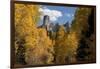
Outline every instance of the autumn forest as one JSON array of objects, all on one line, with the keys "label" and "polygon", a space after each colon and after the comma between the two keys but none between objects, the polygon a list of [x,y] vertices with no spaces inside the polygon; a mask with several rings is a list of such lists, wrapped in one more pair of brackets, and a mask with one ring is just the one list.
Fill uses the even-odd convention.
[{"label": "autumn forest", "polygon": [[[96,41],[95,28],[95,17],[94,12],[95,14],[95,9],[92,7],[87,7],[81,6],[76,8],[73,17],[74,17],[70,23],[66,22],[67,23],[58,24],[60,23],[50,23],[50,18],[52,18],[48,15],[44,15],[42,18],[42,20],[40,23],[42,13],[39,10],[39,8],[43,6],[40,5],[36,5],[32,4],[31,5],[27,4],[16,4],[18,3],[14,4],[15,8],[14,16],[15,34],[15,46],[14,44],[15,50],[15,64],[16,66],[25,65],[42,65],[59,64],[70,64],[87,63],[92,63],[96,62],[96,44],[95,39]],[[56,15],[56,14],[57,13],[53,14]],[[66,10],[67,12],[67,9]]]}]

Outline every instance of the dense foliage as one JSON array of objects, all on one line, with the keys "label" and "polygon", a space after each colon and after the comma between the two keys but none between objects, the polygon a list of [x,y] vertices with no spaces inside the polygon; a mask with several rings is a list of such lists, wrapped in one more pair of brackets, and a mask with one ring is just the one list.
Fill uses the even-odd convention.
[{"label": "dense foliage", "polygon": [[28,5],[20,4],[15,4],[15,40],[16,56],[16,62],[20,63],[21,64],[27,64],[32,65],[37,64],[52,63],[53,56],[52,55],[53,51],[52,53],[53,48],[52,50],[53,46],[52,48],[52,42],[48,36],[47,38],[47,33],[45,29],[39,29],[36,27],[36,23],[37,23],[39,18],[39,14],[40,14],[38,10],[39,6]]},{"label": "dense foliage", "polygon": [[[90,62],[95,62],[95,38],[94,23],[94,9],[88,8],[79,7],[76,11],[74,20],[73,20],[70,28],[67,32],[63,25],[59,25],[59,27],[56,32],[52,32],[52,34],[49,32],[44,28],[39,28],[36,26],[40,18],[41,13],[38,10],[40,6],[35,5],[21,4],[15,4],[15,48],[16,64],[25,64],[29,65],[46,64],[64,64],[75,63],[83,61]],[[91,20],[92,18],[92,22]]]}]

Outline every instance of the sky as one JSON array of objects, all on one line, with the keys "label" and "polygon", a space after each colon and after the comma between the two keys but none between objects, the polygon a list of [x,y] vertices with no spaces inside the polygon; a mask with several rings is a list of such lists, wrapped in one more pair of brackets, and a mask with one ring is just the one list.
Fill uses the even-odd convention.
[{"label": "sky", "polygon": [[40,9],[39,7],[39,12],[40,12],[43,14],[39,17],[41,17],[39,23],[40,24],[44,23],[43,22],[43,17],[44,15],[48,15],[50,17],[50,21],[53,23],[59,23],[61,25],[62,24],[66,24],[64,23],[69,22],[71,25],[71,22],[74,18],[75,10],[76,12],[76,7],[62,6],[57,6],[45,5],[41,5]]}]

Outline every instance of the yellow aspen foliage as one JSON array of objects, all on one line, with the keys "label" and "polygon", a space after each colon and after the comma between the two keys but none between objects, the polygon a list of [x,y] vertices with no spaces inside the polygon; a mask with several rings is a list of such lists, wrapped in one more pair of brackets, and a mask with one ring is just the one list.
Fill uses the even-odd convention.
[{"label": "yellow aspen foliage", "polygon": [[[88,56],[91,54],[93,57],[92,51],[93,53],[93,50],[95,54],[95,52],[95,45],[92,45],[96,43],[92,41],[95,41],[95,38],[94,40],[92,34],[93,35],[94,35],[93,31],[94,33],[94,25],[95,27],[94,22],[95,24],[94,19],[94,9],[92,8],[87,7],[89,8],[84,7],[86,8],[82,7],[78,7],[80,8],[77,8],[75,16],[75,18],[72,23],[71,30],[77,32],[77,36],[78,35],[76,42],[77,40],[79,42],[77,52],[77,58],[76,56],[77,60],[77,61],[81,62],[79,61],[83,62],[82,61],[90,62],[92,61],[96,62],[95,61],[95,58],[94,59],[94,60],[93,60],[91,56]],[[93,49],[91,51],[90,48],[92,48]],[[76,43],[75,43],[76,45],[78,44]],[[96,56],[94,54],[94,57]],[[92,36],[92,39],[89,38],[91,38]],[[93,48],[91,47],[94,47],[94,48]]]},{"label": "yellow aspen foliage", "polygon": [[59,29],[58,33],[57,34],[58,37],[57,38],[55,41],[55,51],[56,59],[56,63],[64,64],[67,63],[74,62],[75,60],[76,51],[78,46],[79,40],[78,36],[79,38],[79,36],[76,32],[72,31],[68,32],[70,33],[65,32],[65,30],[63,26],[62,25]]},{"label": "yellow aspen foliage", "polygon": [[[52,54],[54,53],[53,49],[52,40],[47,36],[47,32],[46,29],[42,29],[44,28],[40,29],[39,30],[39,36],[40,40],[39,38],[39,44],[38,42],[39,46],[41,46],[43,49],[43,51],[40,51],[47,55],[48,58],[47,59],[46,63],[50,64],[51,62],[52,64],[53,59],[53,55]],[[44,53],[44,51],[45,51],[45,52]]]},{"label": "yellow aspen foliage", "polygon": [[[34,30],[36,29],[35,24],[35,22],[36,24],[38,20],[36,20],[40,18],[39,17],[38,6],[29,5],[21,4],[15,4],[15,21],[16,35],[20,36],[18,37],[22,37],[26,36],[32,32],[34,28]],[[37,9],[36,10],[36,8],[37,8]],[[34,15],[34,16],[33,17],[33,15]],[[34,32],[34,33],[35,33],[36,32]]]},{"label": "yellow aspen foliage", "polygon": [[37,42],[38,34],[37,30],[38,31],[35,24],[39,21],[36,19],[39,19],[39,13],[38,9],[39,7],[35,5],[31,5],[25,4],[27,5],[23,4],[15,4],[15,37],[16,41],[14,42],[16,42],[18,47],[15,48],[19,48],[17,50],[16,56],[17,54],[18,60],[18,62],[23,63],[21,62],[28,63],[26,60],[27,55],[26,57],[25,55],[26,51],[28,53],[27,49],[33,49],[34,47],[35,45],[36,47]]},{"label": "yellow aspen foliage", "polygon": [[61,38],[64,37],[65,33],[64,26],[61,26],[59,29],[58,33],[57,31],[58,37],[59,40]]},{"label": "yellow aspen foliage", "polygon": [[55,54],[56,58],[55,56],[56,62],[56,63],[60,63],[61,64],[65,63],[66,50],[66,46],[67,46],[65,43],[65,33],[64,26],[60,26],[59,31],[57,33],[57,39],[55,41]]},{"label": "yellow aspen foliage", "polygon": [[[37,23],[39,18],[39,14],[40,14],[38,10],[39,8],[40,7],[35,5],[15,4],[15,29],[16,33],[15,31],[16,38],[15,36],[16,40],[15,42],[18,41],[19,43],[17,44],[15,43],[17,47],[15,48],[20,51],[16,52],[18,53],[17,55],[19,58],[20,60],[22,53],[23,55],[24,60],[28,65],[43,64],[51,64],[53,60],[53,47],[52,42],[48,36],[47,37],[47,33],[46,29],[41,28],[37,28],[36,26],[36,22]],[[22,51],[21,50],[21,48],[25,48]],[[18,49],[19,47],[20,49]]]},{"label": "yellow aspen foliage", "polygon": [[42,45],[46,48],[50,48],[48,47],[52,46],[52,42],[48,36],[47,37],[47,33],[46,29],[41,29],[37,30],[39,31],[39,39],[40,37],[39,42],[43,43],[39,45]]},{"label": "yellow aspen foliage", "polygon": [[91,8],[87,8],[79,7],[81,8],[77,8],[75,16],[75,18],[72,23],[72,27],[71,27],[73,31],[76,31],[78,33],[76,34],[81,34],[82,30],[84,33],[88,28],[89,26],[87,20],[88,22],[88,16],[89,16],[91,12]]},{"label": "yellow aspen foliage", "polygon": [[79,37],[77,33],[73,31],[72,31],[68,34],[67,41],[67,50],[66,48],[67,52],[66,54],[67,56],[67,61],[71,63],[77,62],[76,61],[76,55],[79,41]]},{"label": "yellow aspen foliage", "polygon": [[78,45],[78,40],[79,42],[78,35],[76,32],[73,31],[69,33],[68,36],[67,41],[67,45],[68,45],[70,49],[68,49],[72,51],[75,52]]},{"label": "yellow aspen foliage", "polygon": [[[53,50],[52,41],[50,39],[47,35],[47,31],[45,29],[41,28],[42,29],[38,29],[38,36],[37,40],[35,40],[27,39],[32,43],[28,43],[31,44],[32,47],[30,49],[28,46],[26,54],[26,60],[30,66],[32,63],[32,65],[39,64],[51,64],[53,60],[53,54],[52,56]],[[36,44],[33,43],[37,42]],[[35,41],[36,42],[34,42],[34,41]]]}]

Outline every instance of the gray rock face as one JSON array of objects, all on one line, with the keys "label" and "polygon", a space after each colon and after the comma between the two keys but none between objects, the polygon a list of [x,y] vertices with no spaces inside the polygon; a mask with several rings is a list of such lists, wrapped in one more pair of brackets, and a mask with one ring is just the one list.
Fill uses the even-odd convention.
[{"label": "gray rock face", "polygon": [[43,27],[47,27],[50,22],[50,19],[48,15],[45,15],[43,19]]},{"label": "gray rock face", "polygon": [[[39,28],[44,28],[48,31],[46,32],[53,33],[55,32],[55,34],[58,30],[59,32],[59,27],[60,27],[59,23],[56,23],[56,24],[50,21],[50,17],[47,15],[46,14],[43,18],[43,23],[40,27],[39,25]],[[62,25],[65,27],[65,31],[68,32],[69,32],[69,27],[70,29],[69,24],[67,21],[66,23]]]},{"label": "gray rock face", "polygon": [[70,29],[69,24],[67,21],[64,25],[66,33],[67,31],[68,33]]}]

